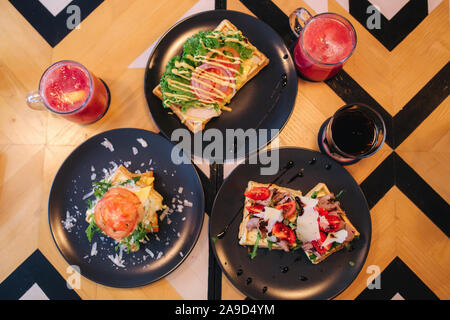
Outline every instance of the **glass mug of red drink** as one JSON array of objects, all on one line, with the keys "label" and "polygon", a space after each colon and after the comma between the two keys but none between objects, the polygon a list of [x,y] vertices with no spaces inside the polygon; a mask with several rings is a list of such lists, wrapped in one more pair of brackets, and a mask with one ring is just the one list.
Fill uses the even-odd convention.
[{"label": "glass mug of red drink", "polygon": [[321,151],[340,163],[344,165],[352,164],[377,152],[384,143],[386,135],[386,127],[383,119],[378,112],[366,105],[359,103],[345,105],[337,110],[334,115],[325,122],[319,131],[318,140],[319,147]]},{"label": "glass mug of red drink", "polygon": [[297,42],[294,48],[294,62],[301,76],[308,80],[315,81],[322,81],[330,79],[340,71],[347,60],[352,54],[356,47],[357,39],[355,29],[349,21],[340,15],[333,13],[324,13],[313,16],[304,8],[298,8],[289,17],[291,29],[298,38]]},{"label": "glass mug of red drink", "polygon": [[90,72],[82,65],[74,61],[65,60],[57,62],[52,65],[45,71],[40,80],[39,85],[39,90],[32,92],[27,95],[27,103],[30,108],[37,110],[48,110],[62,117],[74,122],[82,124],[89,124],[101,119],[108,109],[110,102],[110,97],[109,90],[105,83]]}]

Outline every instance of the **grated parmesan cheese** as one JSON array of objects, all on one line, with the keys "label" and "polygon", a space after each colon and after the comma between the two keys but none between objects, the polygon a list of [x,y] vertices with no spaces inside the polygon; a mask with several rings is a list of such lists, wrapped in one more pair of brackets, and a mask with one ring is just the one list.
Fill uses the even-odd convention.
[{"label": "grated parmesan cheese", "polygon": [[110,150],[112,153],[114,150],[114,148],[111,142],[109,141],[107,140],[109,139],[104,138],[104,141],[100,144],[102,145],[106,148]]},{"label": "grated parmesan cheese", "polygon": [[143,138],[140,138],[136,139],[141,145],[144,149],[145,148],[149,145],[148,144]]}]

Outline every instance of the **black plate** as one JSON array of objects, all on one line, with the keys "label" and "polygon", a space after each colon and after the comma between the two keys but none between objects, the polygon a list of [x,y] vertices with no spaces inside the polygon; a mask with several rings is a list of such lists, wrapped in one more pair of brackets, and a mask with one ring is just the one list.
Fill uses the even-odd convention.
[{"label": "black plate", "polygon": [[[233,218],[235,214],[240,213],[230,226],[223,238],[211,243],[223,271],[234,285],[245,294],[254,299],[332,299],[352,283],[362,268],[368,253],[371,236],[371,216],[364,196],[358,185],[349,173],[337,163],[322,154],[310,150],[294,148],[282,148],[280,152],[280,167],[284,167],[289,161],[294,161],[294,167],[286,171],[275,184],[301,190],[305,194],[319,182],[325,183],[333,193],[346,190],[340,199],[343,208],[351,221],[361,234],[360,240],[354,241],[354,249],[350,251],[343,249],[316,265],[312,264],[301,249],[291,253],[275,250],[259,249],[255,258],[251,260],[248,254],[248,248],[238,245],[238,230],[242,217],[243,193],[249,180],[265,183],[271,183],[277,175],[271,176],[260,176],[260,165],[242,164],[233,171],[223,184],[215,200],[209,226],[210,237],[216,237]],[[303,167],[303,176],[288,183]],[[246,282],[250,277],[251,283]],[[281,169],[279,175],[285,170]]]},{"label": "black plate", "polygon": [[[289,51],[285,46],[282,40],[274,30],[262,21],[243,13],[234,11],[215,10],[200,13],[183,20],[172,27],[158,42],[148,61],[144,84],[147,102],[153,119],[163,134],[170,139],[173,131],[178,128],[186,128],[180,121],[176,115],[169,115],[170,110],[163,108],[161,100],[151,92],[158,84],[169,60],[176,55],[181,55],[184,43],[189,37],[202,30],[214,30],[223,19],[227,19],[243,32],[250,42],[266,55],[270,60],[269,64],[263,69],[236,94],[229,105],[233,109],[230,113],[225,111],[220,117],[211,120],[204,129],[215,128],[221,131],[225,138],[225,129],[277,129],[281,130],[289,118],[295,102],[297,91],[297,77],[294,65]],[[224,151],[225,159],[234,159],[234,153],[229,150],[233,147],[232,141],[230,145],[224,145]],[[265,146],[268,142],[261,139],[258,144],[257,149]],[[246,154],[257,150],[246,146]],[[271,141],[275,136],[268,133],[267,140]],[[286,84],[282,79],[282,75],[286,75]],[[202,154],[193,152],[197,156],[202,157]],[[203,150],[210,141],[203,144]]]},{"label": "black plate", "polygon": [[[104,285],[124,288],[140,286],[153,282],[167,275],[181,264],[193,248],[199,236],[202,227],[204,215],[204,196],[200,180],[193,165],[186,159],[188,164],[176,165],[171,161],[172,144],[164,138],[156,134],[141,129],[116,129],[99,134],[89,139],[74,150],[64,162],[56,175],[50,191],[48,211],[50,228],[57,247],[69,264],[78,266],[82,275],[91,280]],[[164,198],[164,203],[171,207],[173,197],[178,206],[178,200],[191,202],[193,206],[185,206],[182,212],[173,212],[160,223],[160,230],[157,235],[149,235],[150,239],[137,253],[123,254],[125,268],[119,267],[110,260],[107,255],[116,255],[114,239],[96,233],[91,241],[97,243],[97,255],[91,256],[91,246],[84,232],[88,225],[85,219],[86,202],[83,198],[92,190],[92,179],[99,181],[104,175],[102,168],[109,169],[124,163],[131,172],[153,170],[155,175],[155,188]],[[62,221],[67,222],[67,212],[76,219],[72,228],[65,228]],[[101,145],[105,138],[113,144],[113,152]],[[148,144],[145,149],[137,140],[142,137]],[[145,249],[150,250],[154,255],[153,259]],[[135,155],[133,147],[139,152]],[[159,252],[163,253],[157,260]]]}]

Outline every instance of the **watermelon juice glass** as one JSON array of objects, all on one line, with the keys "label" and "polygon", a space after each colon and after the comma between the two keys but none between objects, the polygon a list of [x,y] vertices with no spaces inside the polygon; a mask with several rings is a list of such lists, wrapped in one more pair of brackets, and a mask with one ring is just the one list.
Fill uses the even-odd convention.
[{"label": "watermelon juice glass", "polygon": [[300,75],[308,80],[317,81],[322,81],[330,79],[340,71],[347,60],[355,50],[357,41],[355,29],[349,21],[340,15],[333,13],[324,13],[313,16],[305,8],[299,8],[292,13],[289,18],[292,31],[297,35],[298,39],[294,49],[294,61]]},{"label": "watermelon juice glass", "polygon": [[65,60],[57,62],[48,68],[42,76],[39,85],[39,90],[31,93],[27,97],[27,104],[33,109],[47,109],[71,121],[83,124],[93,123],[103,117],[107,110],[110,102],[110,97],[108,89],[105,83],[87,70],[84,66],[74,61]]}]

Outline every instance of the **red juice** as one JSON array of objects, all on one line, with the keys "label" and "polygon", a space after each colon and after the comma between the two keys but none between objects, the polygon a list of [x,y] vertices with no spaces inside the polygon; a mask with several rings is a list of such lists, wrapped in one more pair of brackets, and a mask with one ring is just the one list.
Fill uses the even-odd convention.
[{"label": "red juice", "polygon": [[351,24],[345,19],[335,14],[325,13],[316,16],[308,21],[301,33],[294,50],[294,60],[298,70],[305,78],[315,81],[321,81],[329,79],[338,73],[342,68],[344,63],[351,55],[356,45],[356,34]]},{"label": "red juice", "polygon": [[44,74],[40,83],[40,93],[45,105],[52,111],[62,116],[67,119],[78,123],[85,124],[94,122],[102,117],[105,113],[108,107],[109,99],[108,93],[104,84],[94,75],[87,70],[81,65],[72,61],[61,61],[50,67]]}]

